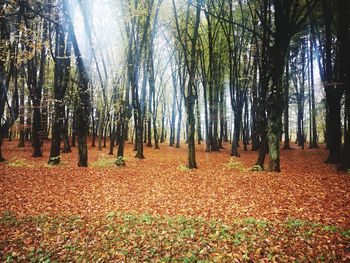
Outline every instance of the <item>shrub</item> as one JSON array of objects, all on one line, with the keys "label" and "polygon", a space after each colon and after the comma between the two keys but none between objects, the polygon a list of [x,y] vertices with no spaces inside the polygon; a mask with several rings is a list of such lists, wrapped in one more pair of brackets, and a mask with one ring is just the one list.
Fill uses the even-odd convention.
[{"label": "shrub", "polygon": [[19,158],[13,157],[15,158],[10,159],[8,163],[8,166],[15,167],[31,167],[34,165],[29,165],[25,159]]},{"label": "shrub", "polygon": [[102,156],[96,161],[91,164],[92,167],[104,168],[113,167],[114,165],[114,159],[110,157],[108,159],[108,157],[104,155],[100,155]]},{"label": "shrub", "polygon": [[227,167],[231,169],[235,169],[243,172],[248,171],[248,169],[244,167],[242,163],[238,161],[236,161],[234,157],[231,157],[229,162],[226,164],[224,165]]},{"label": "shrub", "polygon": [[186,171],[191,170],[186,166],[184,165],[181,165],[177,167],[177,170],[185,172],[183,171]]},{"label": "shrub", "polygon": [[116,165],[119,166],[125,166],[126,165],[125,162],[125,158],[124,160],[123,156],[118,156],[116,161],[115,162]]},{"label": "shrub", "polygon": [[264,167],[262,167],[259,165],[254,165],[251,169],[251,171],[258,172],[265,170],[262,168]]}]

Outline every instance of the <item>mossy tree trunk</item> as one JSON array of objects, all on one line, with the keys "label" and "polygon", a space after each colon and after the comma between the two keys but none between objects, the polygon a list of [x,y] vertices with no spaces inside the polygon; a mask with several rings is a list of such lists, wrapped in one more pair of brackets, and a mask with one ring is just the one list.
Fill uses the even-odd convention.
[{"label": "mossy tree trunk", "polygon": [[56,55],[54,70],[54,110],[53,114],[52,127],[50,155],[48,163],[51,164],[56,165],[60,163],[61,130],[63,126],[64,112],[64,104],[63,100],[65,95],[66,88],[68,84],[68,80],[70,63],[70,59],[66,55],[66,49],[69,50],[68,46],[70,46],[70,41],[66,41],[67,37],[67,22],[65,18],[64,21],[61,25],[56,25],[56,36],[55,57]]},{"label": "mossy tree trunk", "polygon": [[269,72],[268,71],[270,77],[268,85],[267,104],[268,122],[268,126],[267,134],[269,150],[269,161],[268,170],[274,172],[280,172],[280,137],[282,133],[282,115],[284,108],[283,79],[283,76],[286,64],[288,50],[291,38],[293,35],[291,18],[292,10],[291,11],[292,1],[284,1],[286,2],[281,1],[275,1],[274,7],[275,11],[275,22],[276,30],[274,36],[274,45],[270,48],[269,57],[270,61]]}]

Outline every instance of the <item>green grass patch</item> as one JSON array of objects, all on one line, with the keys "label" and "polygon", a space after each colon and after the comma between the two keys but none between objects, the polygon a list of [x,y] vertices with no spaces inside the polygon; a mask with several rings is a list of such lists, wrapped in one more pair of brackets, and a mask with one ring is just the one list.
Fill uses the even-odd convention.
[{"label": "green grass patch", "polygon": [[231,157],[228,163],[224,164],[224,166],[228,167],[226,168],[237,170],[242,172],[246,172],[250,170],[250,168],[245,168],[242,163],[242,162],[239,161],[238,162],[236,157]]},{"label": "green grass patch", "polygon": [[55,164],[47,163],[43,165],[45,168],[49,168],[49,169],[53,168],[62,167],[66,165],[66,162],[62,160],[60,160],[59,164]]},{"label": "green grass patch", "polygon": [[116,167],[116,165],[115,163],[117,159],[116,160],[115,156],[100,155],[97,160],[91,163],[92,168],[93,167],[102,168],[107,168]]},{"label": "green grass patch", "polygon": [[191,170],[186,166],[184,165],[181,165],[177,167],[177,170],[184,172]]},{"label": "green grass patch", "polygon": [[34,166],[28,163],[26,159],[14,157],[12,158],[8,161],[7,160],[8,166],[13,167],[21,167],[23,168],[34,167]]}]

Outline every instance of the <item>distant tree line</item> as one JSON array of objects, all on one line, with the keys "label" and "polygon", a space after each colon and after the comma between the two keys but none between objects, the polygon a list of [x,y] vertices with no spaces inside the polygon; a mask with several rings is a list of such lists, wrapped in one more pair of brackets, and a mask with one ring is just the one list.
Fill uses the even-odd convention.
[{"label": "distant tree line", "polygon": [[[0,160],[5,161],[1,149],[4,139],[19,138],[18,147],[24,147],[28,140],[33,148],[32,157],[42,156],[42,144],[47,140],[51,142],[49,164],[59,164],[61,154],[70,152],[72,147],[78,146],[78,166],[88,166],[88,136],[92,146],[101,150],[109,144],[109,154],[113,155],[117,146],[117,164],[123,164],[125,141],[134,143],[137,158],[144,159],[144,146],[160,149],[160,143],[168,142],[170,147],[179,147],[182,136],[188,147],[188,168],[197,168],[195,145],[205,143],[206,152],[218,151],[231,142],[231,156],[240,156],[240,149],[258,151],[256,165],[274,172],[280,172],[280,149],[291,150],[291,104],[296,106],[296,142],[300,147],[317,148],[322,133],[329,152],[327,163],[336,164],[339,169],[347,171],[350,166],[350,17],[347,13],[350,8],[350,2],[346,0],[308,0],[304,1],[284,0],[188,0],[114,1],[123,22],[120,45],[124,51],[118,58],[118,69],[109,62],[116,55],[111,51],[106,52],[98,45],[100,28],[94,22],[93,1],[81,0],[47,0],[11,1],[0,0],[0,9]],[[324,99],[320,100],[316,92],[318,74],[323,85]],[[89,55],[84,57],[79,37],[80,31],[84,32],[85,39],[84,48],[89,50]],[[82,15],[81,28],[77,29],[75,18],[78,11]],[[266,155],[269,162],[265,165]]]}]

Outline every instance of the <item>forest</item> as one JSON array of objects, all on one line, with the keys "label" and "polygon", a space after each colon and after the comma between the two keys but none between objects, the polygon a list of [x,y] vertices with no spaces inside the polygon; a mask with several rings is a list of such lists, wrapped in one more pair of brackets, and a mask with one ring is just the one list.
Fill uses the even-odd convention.
[{"label": "forest", "polygon": [[345,262],[350,260],[350,1],[345,0],[0,0],[0,260],[6,262]]}]

